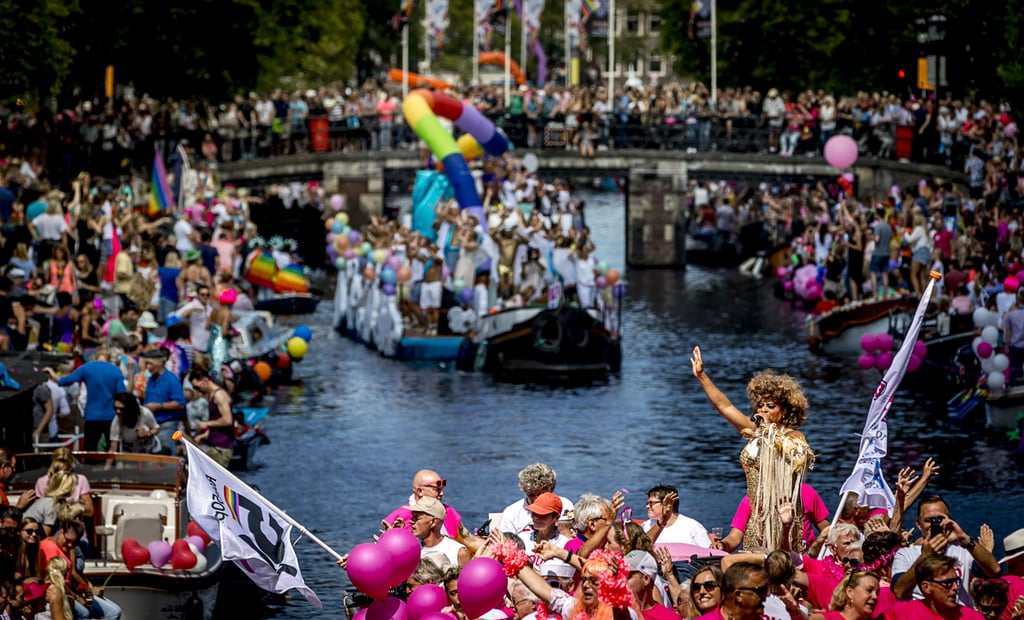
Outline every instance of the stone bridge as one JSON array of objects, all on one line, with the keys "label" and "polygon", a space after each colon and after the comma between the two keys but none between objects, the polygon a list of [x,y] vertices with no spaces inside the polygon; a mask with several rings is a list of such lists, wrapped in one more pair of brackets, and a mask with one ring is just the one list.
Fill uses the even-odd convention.
[{"label": "stone bridge", "polygon": [[[687,208],[685,191],[690,180],[763,182],[773,183],[835,181],[839,172],[820,157],[786,157],[754,153],[688,153],[660,150],[632,150],[600,152],[594,159],[583,159],[568,151],[539,150],[539,174],[548,177],[613,177],[626,179],[626,259],[628,266],[678,268],[685,266]],[[391,193],[409,193],[421,160],[411,151],[307,154],[224,164],[220,167],[222,180],[242,187],[277,182],[321,180],[327,192],[344,194],[354,226],[362,226],[372,214],[381,214]],[[894,183],[904,187],[925,178],[965,183],[966,177],[945,167],[904,163],[862,156],[854,168],[858,195],[867,198],[883,198]]]}]

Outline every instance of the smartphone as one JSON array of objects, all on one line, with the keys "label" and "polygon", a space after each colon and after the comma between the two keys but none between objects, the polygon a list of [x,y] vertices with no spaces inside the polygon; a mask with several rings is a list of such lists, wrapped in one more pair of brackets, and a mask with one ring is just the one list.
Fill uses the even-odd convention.
[{"label": "smartphone", "polygon": [[942,522],[944,521],[944,517],[938,516],[934,516],[929,518],[930,527],[929,536],[934,537],[942,534]]}]

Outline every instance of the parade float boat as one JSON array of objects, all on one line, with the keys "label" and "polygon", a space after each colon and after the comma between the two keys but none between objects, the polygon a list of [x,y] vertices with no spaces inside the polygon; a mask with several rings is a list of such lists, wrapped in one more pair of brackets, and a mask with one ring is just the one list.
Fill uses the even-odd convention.
[{"label": "parade float boat", "polygon": [[917,302],[909,296],[896,296],[878,300],[851,302],[823,314],[807,316],[807,342],[812,350],[834,356],[855,357],[861,353],[860,341],[864,335],[888,332],[890,325],[890,316],[895,313],[904,312],[913,313]]},{"label": "parade float boat", "polygon": [[309,314],[315,312],[321,298],[311,293],[281,293],[255,302],[254,306],[256,310],[265,311],[278,315]]},{"label": "parade float boat", "polygon": [[[218,546],[213,544],[204,551],[205,567],[200,570],[175,570],[166,565],[161,570],[147,563],[129,571],[121,555],[122,542],[133,539],[143,546],[155,541],[173,542],[187,536],[188,513],[185,500],[186,471],[183,460],[177,457],[137,454],[75,453],[75,472],[89,479],[95,512],[86,525],[91,553],[87,554],[83,574],[93,585],[103,585],[106,597],[121,607],[125,618],[139,619],[184,620],[210,617],[215,605],[223,567]],[[47,472],[51,462],[51,454],[17,454],[15,477],[7,485],[11,498],[34,487],[36,480]]]},{"label": "parade float boat", "polygon": [[1011,431],[1017,429],[1024,419],[1024,384],[1010,385],[1005,389],[993,390],[989,391],[985,401],[986,427],[993,430],[1004,431]]},{"label": "parade float boat", "polygon": [[282,315],[297,314],[306,314],[314,312],[320,300],[320,295],[310,289],[309,281],[301,265],[293,264],[280,268],[272,254],[258,249],[247,263],[245,278],[257,289],[254,306],[256,310]]}]

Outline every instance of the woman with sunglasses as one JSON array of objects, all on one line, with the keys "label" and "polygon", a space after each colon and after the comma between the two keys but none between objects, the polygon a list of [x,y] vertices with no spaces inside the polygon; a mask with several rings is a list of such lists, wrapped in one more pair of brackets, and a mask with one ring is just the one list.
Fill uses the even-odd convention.
[{"label": "woman with sunglasses", "polygon": [[875,610],[879,597],[880,580],[876,573],[868,571],[856,571],[848,574],[835,589],[830,606],[830,610],[825,615],[825,620],[869,620],[875,616]]},{"label": "woman with sunglasses", "polygon": [[754,413],[748,418],[718,389],[705,372],[700,348],[695,346],[691,360],[692,371],[713,407],[749,441],[739,456],[747,481],[747,493],[751,508],[743,540],[744,549],[758,548],[802,550],[803,508],[798,498],[795,507],[795,521],[789,533],[787,548],[782,539],[782,523],[776,508],[782,498],[792,497],[800,498],[800,487],[815,456],[799,428],[807,419],[808,402],[798,382],[790,376],[769,370],[757,373],[747,385],[747,391]]},{"label": "woman with sunglasses", "polygon": [[692,579],[690,583],[690,599],[688,620],[693,620],[698,617],[709,613],[720,605],[722,597],[721,584],[723,573],[719,567],[712,565],[700,569]]},{"label": "woman with sunglasses", "polygon": [[43,536],[42,525],[33,517],[24,517],[19,528],[19,545],[15,560],[14,575],[17,579],[38,575],[37,565],[39,542]]}]

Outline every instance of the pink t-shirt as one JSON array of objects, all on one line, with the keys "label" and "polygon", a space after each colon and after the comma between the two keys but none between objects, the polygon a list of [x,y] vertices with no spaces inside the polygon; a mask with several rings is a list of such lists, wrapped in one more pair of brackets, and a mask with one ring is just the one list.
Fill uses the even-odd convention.
[{"label": "pink t-shirt", "polygon": [[644,610],[642,612],[643,620],[680,620],[680,616],[673,610],[661,604],[655,603],[650,609]]},{"label": "pink t-shirt", "polygon": [[[77,483],[76,487],[69,497],[70,501],[78,501],[82,496],[90,493],[91,489],[90,485],[86,477],[80,474],[76,474],[77,479]],[[34,490],[39,497],[44,497],[49,478],[48,474],[45,474],[39,478],[38,477]]]},{"label": "pink t-shirt", "polygon": [[[461,516],[451,506],[445,505],[446,513],[446,517],[441,531],[454,540],[457,540],[459,526],[461,522]],[[397,509],[384,518],[387,523],[391,524],[398,518],[402,518],[404,522],[404,529],[411,531],[411,519],[412,513],[406,505]]]},{"label": "pink t-shirt", "polygon": [[884,620],[984,620],[984,616],[979,612],[960,605],[955,612],[944,616],[940,616],[929,609],[922,601],[916,600],[897,603],[884,614]]},{"label": "pink t-shirt", "polygon": [[379,120],[384,121],[392,121],[394,112],[397,106],[396,102],[391,97],[378,102],[376,108],[379,114]]},{"label": "pink t-shirt", "polygon": [[1011,611],[1016,600],[1024,594],[1024,578],[1014,575],[1006,575],[1001,578],[1009,584],[1008,595],[1009,602],[999,620],[1012,620]]},{"label": "pink t-shirt", "polygon": [[[803,524],[803,540],[806,548],[815,542],[816,536],[813,525],[829,518],[829,511],[818,493],[809,484],[801,484],[801,498],[804,513]],[[749,497],[745,494],[738,507],[731,524],[732,528],[745,532],[751,512]]]},{"label": "pink t-shirt", "polygon": [[226,239],[218,239],[210,244],[217,250],[219,258],[218,271],[228,273],[232,273],[233,269],[235,250],[234,243]]}]

